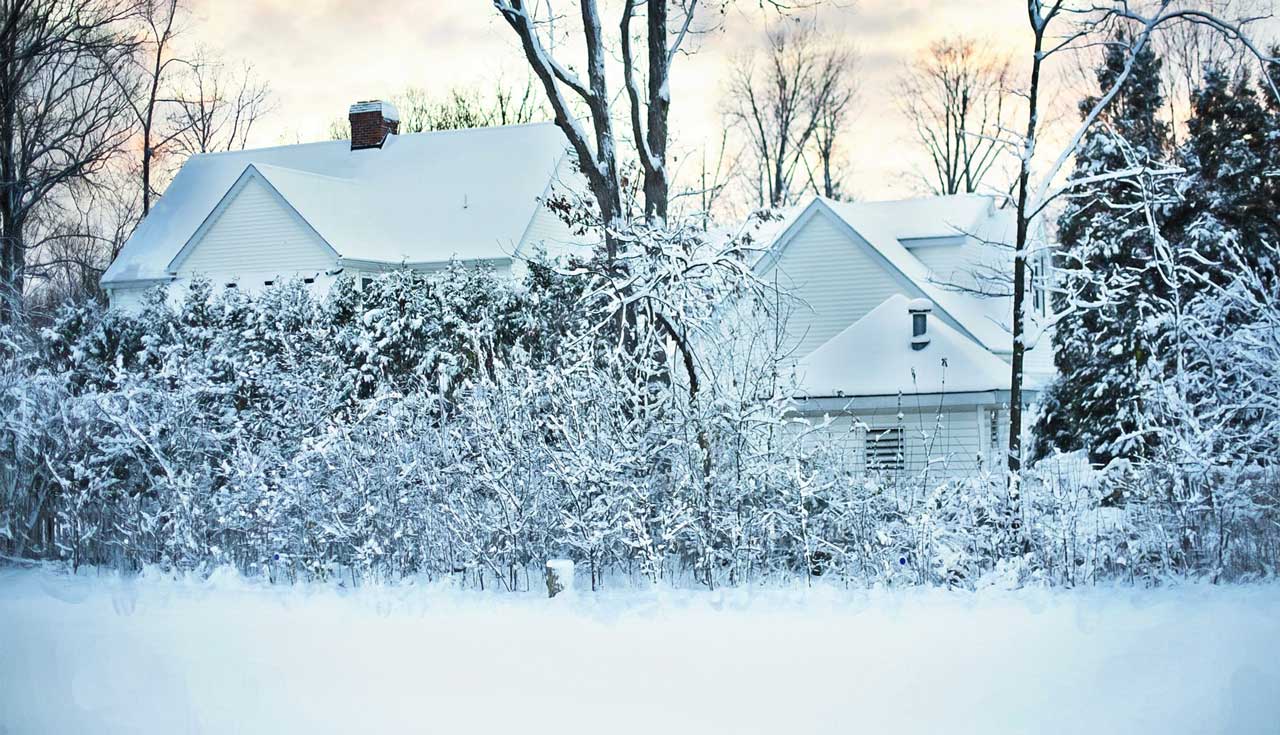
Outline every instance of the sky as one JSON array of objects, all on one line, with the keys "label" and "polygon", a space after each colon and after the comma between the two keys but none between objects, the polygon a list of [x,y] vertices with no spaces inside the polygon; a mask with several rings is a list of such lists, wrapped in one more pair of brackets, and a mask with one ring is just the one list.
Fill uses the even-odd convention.
[{"label": "sky", "polygon": [[[193,15],[184,40],[218,48],[229,59],[248,61],[271,86],[276,106],[250,143],[257,146],[325,139],[331,122],[345,117],[347,106],[358,100],[390,97],[411,86],[442,95],[455,86],[490,88],[500,79],[523,85],[528,73],[516,37],[493,10],[490,0],[400,0],[394,3],[371,0],[193,0]],[[904,66],[933,40],[953,33],[973,36],[1014,55],[1015,70],[1027,64],[1029,37],[1023,4],[1009,0],[833,0],[798,12],[799,19],[815,21],[827,33],[859,51],[861,92],[856,114],[841,143],[847,162],[847,189],[858,198],[905,196],[922,192],[920,150],[910,137],[894,98]],[[760,10],[758,0],[736,0],[715,27],[695,40],[692,54],[679,58],[672,73],[672,151],[684,151],[691,164],[704,144],[716,147],[724,124],[722,98],[730,61],[761,40],[768,24],[779,20],[776,12]]]}]

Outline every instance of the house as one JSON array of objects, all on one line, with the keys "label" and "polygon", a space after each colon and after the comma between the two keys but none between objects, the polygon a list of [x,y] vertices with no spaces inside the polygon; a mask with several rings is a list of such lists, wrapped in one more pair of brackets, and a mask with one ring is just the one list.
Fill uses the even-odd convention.
[{"label": "house", "polygon": [[100,280],[114,308],[134,308],[148,289],[164,284],[177,294],[193,277],[207,277],[216,288],[259,291],[282,279],[299,278],[322,294],[341,274],[362,279],[402,266],[431,270],[443,267],[453,260],[486,264],[502,272],[520,268],[520,259],[542,245],[552,251],[573,238],[567,227],[545,204],[560,179],[574,175],[562,133],[551,123],[398,135],[398,112],[388,102],[358,102],[348,110],[353,139],[191,156]]},{"label": "house", "polygon": [[[823,435],[843,445],[854,469],[957,476],[1002,463],[1008,430],[1012,308],[1010,281],[1015,216],[986,196],[962,195],[881,202],[847,203],[818,198],[790,216],[756,265],[756,274],[790,294],[793,304],[785,321],[799,413],[826,426]],[[1027,307],[1031,315],[1024,366],[1025,403],[1030,403],[1053,375],[1051,339],[1037,323],[1046,310],[1047,252],[1034,253]]]},{"label": "house", "polygon": [[[216,288],[256,292],[284,279],[299,278],[321,293],[342,275],[363,280],[399,266],[436,270],[455,260],[489,265],[499,272],[518,276],[523,258],[542,248],[553,254],[583,243],[547,204],[557,190],[582,190],[560,131],[551,123],[399,135],[397,111],[385,102],[361,102],[349,108],[352,140],[193,156],[101,279],[114,308],[134,308],[148,289],[163,284],[176,294],[195,277],[208,278]],[[826,425],[825,436],[843,445],[856,470],[956,474],[1000,463],[1008,425],[1011,301],[1008,292],[1014,217],[990,197],[970,195],[848,204],[818,197],[759,235],[765,246],[754,271],[791,297],[786,329],[799,413]],[[1053,374],[1050,339],[1032,324],[1025,369],[1028,402]],[[1033,315],[1043,313],[1047,256],[1034,257],[1030,305]]]}]

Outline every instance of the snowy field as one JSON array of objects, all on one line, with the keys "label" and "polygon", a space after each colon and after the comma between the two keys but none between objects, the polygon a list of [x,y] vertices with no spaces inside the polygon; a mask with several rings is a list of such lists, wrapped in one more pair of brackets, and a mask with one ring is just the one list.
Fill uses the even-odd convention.
[{"label": "snowy field", "polygon": [[949,593],[940,591],[850,592],[841,590],[623,591],[558,599],[463,592],[428,586],[360,589],[269,587],[221,574],[203,582],[0,569],[0,733],[464,733],[912,733],[1269,733],[1280,732],[1280,586]]}]

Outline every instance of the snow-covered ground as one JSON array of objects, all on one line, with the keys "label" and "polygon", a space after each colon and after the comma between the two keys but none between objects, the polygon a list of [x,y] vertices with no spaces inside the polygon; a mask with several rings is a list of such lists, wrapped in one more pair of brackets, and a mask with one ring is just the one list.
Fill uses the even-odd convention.
[{"label": "snow-covered ground", "polygon": [[928,590],[853,592],[830,588],[715,592],[631,590],[550,600],[407,585],[347,591],[328,586],[270,587],[223,573],[204,581],[0,569],[0,733],[417,733],[851,733],[855,732],[1264,733],[1280,731],[1280,585],[963,593]]}]

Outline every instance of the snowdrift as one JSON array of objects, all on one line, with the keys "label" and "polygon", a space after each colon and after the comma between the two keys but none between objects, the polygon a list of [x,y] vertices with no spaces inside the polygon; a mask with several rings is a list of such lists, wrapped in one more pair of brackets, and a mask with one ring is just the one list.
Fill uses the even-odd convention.
[{"label": "snowdrift", "polygon": [[329,586],[270,586],[224,572],[203,580],[0,569],[0,733],[349,733],[353,732],[754,733],[949,732],[1137,733],[1274,732],[1280,711],[1280,585],[960,593],[923,589],[859,592],[832,588],[742,589],[719,592],[634,589],[546,597],[466,592],[425,584],[351,589]]}]

